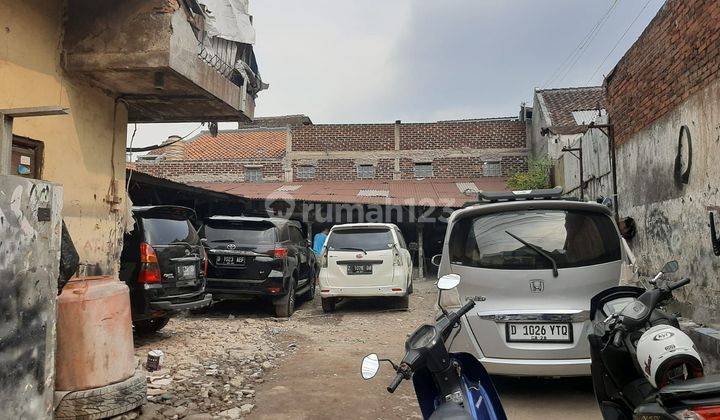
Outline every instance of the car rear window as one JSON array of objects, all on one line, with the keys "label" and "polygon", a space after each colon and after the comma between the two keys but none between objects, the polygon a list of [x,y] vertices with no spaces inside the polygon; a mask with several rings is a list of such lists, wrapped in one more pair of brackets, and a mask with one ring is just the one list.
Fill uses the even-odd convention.
[{"label": "car rear window", "polygon": [[451,264],[498,269],[552,269],[552,262],[511,235],[539,248],[555,260],[559,269],[592,265],[621,260],[621,253],[619,236],[610,217],[599,213],[580,211],[548,210],[529,210],[523,211],[504,212],[460,219],[454,224],[449,243],[449,255]]},{"label": "car rear window", "polygon": [[195,245],[199,240],[197,232],[188,220],[184,219],[154,218],[142,218],[142,223],[146,242],[151,245],[167,245],[179,242],[183,242]]},{"label": "car rear window", "polygon": [[327,246],[329,250],[359,250],[372,251],[388,249],[394,243],[390,230],[385,228],[360,228],[356,229],[341,229],[332,231],[327,240]]},{"label": "car rear window", "polygon": [[275,227],[272,223],[266,222],[234,221],[210,221],[203,226],[201,234],[210,242],[230,242],[253,245],[254,244],[270,244],[276,242],[276,236]]}]

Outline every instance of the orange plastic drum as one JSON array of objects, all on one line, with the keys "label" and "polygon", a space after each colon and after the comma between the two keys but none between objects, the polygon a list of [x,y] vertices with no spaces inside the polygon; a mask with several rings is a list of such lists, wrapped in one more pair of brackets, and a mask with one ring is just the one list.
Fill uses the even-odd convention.
[{"label": "orange plastic drum", "polygon": [[56,371],[56,391],[73,391],[91,389],[126,380],[135,373],[135,363],[128,287],[114,277],[106,276],[71,280],[64,288],[58,300]]}]

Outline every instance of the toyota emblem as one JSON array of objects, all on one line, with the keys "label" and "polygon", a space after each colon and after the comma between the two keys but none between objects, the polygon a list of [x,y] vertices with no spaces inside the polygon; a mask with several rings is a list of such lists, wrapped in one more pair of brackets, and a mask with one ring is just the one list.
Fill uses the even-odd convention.
[{"label": "toyota emblem", "polygon": [[362,259],[363,255],[362,253],[358,253],[357,255],[356,253],[356,258],[360,259],[361,257]]},{"label": "toyota emblem", "polygon": [[233,250],[236,249],[236,245],[232,243],[228,244],[227,244],[226,248],[229,250]]}]

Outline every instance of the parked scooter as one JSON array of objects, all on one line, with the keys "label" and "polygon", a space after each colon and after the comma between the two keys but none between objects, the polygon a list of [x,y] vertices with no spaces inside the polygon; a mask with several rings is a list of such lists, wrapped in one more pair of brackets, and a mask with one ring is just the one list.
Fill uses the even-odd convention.
[{"label": "parked scooter", "polygon": [[665,281],[663,274],[678,271],[677,261],[670,261],[644,288],[625,286],[612,287],[594,296],[591,301],[591,319],[593,323],[593,330],[589,335],[592,362],[591,369],[595,394],[605,420],[644,419],[678,419],[695,420],[720,419],[720,376],[703,376],[703,366],[699,355],[689,337],[679,329],[677,318],[660,310],[660,305],[672,297],[672,292],[690,282],[687,278],[676,281]]},{"label": "parked scooter", "polygon": [[397,373],[387,391],[393,393],[404,379],[412,379],[422,414],[425,419],[454,419],[505,420],[506,416],[492,380],[480,362],[472,355],[465,353],[449,353],[445,345],[445,340],[457,325],[461,328],[460,319],[475,305],[475,301],[469,301],[456,312],[448,313],[440,304],[440,295],[443,290],[451,290],[460,283],[460,275],[448,274],[439,279],[437,286],[440,290],[438,297],[438,304],[443,313],[433,325],[422,325],[405,342],[406,353],[399,366],[388,359],[381,359],[374,353],[363,358],[361,370],[362,376],[365,380],[373,378],[379,370],[379,361],[388,362]]}]

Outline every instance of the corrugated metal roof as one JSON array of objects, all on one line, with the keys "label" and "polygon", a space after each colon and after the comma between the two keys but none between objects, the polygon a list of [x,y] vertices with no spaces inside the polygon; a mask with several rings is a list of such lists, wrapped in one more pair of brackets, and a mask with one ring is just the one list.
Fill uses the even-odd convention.
[{"label": "corrugated metal roof", "polygon": [[461,193],[465,195],[476,194],[480,191],[477,186],[474,182],[457,182],[456,185],[458,189]]},{"label": "corrugated metal roof", "polygon": [[303,186],[299,185],[283,185],[278,188],[274,191],[283,192],[288,192],[295,191],[301,188]]},{"label": "corrugated metal roof", "polygon": [[[478,190],[493,191],[507,191],[506,179],[502,177],[486,177],[473,179],[436,179],[385,181],[378,180],[294,182],[301,187],[293,191],[276,191],[285,183],[194,183],[193,185],[212,190],[224,192],[251,199],[259,200],[284,198],[299,201],[335,203],[396,205],[460,208],[467,202],[476,200],[476,196],[462,194],[458,187],[457,183],[472,183]],[[362,190],[388,191],[387,196],[364,196],[357,194]]]},{"label": "corrugated metal roof", "polygon": [[390,191],[386,190],[362,189],[357,192],[357,196],[362,197],[389,197]]}]

